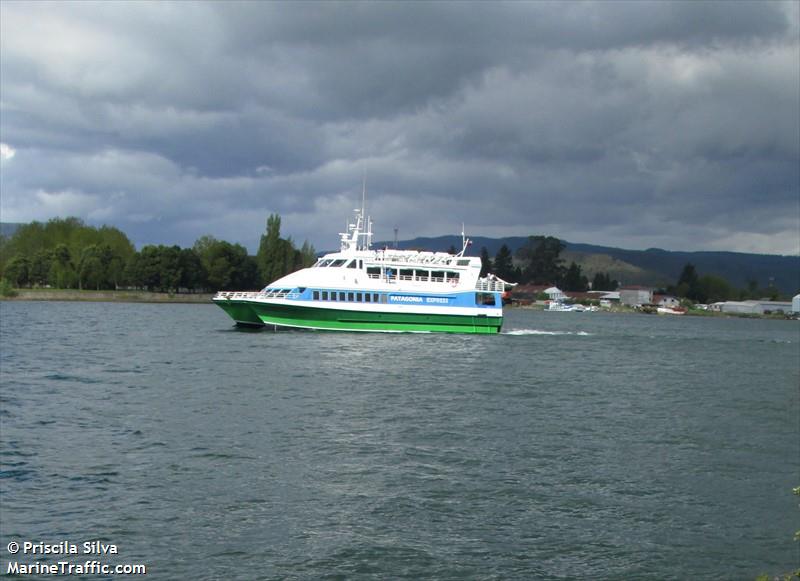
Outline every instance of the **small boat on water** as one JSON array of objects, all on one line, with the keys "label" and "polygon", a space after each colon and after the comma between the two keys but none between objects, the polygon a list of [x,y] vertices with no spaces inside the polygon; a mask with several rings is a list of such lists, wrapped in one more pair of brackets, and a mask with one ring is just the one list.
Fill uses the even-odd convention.
[{"label": "small boat on water", "polygon": [[566,312],[595,312],[599,310],[599,308],[595,306],[587,306],[579,303],[573,304],[569,304],[556,300],[551,300],[548,304],[547,311]]},{"label": "small boat on water", "polygon": [[312,266],[284,276],[257,292],[221,291],[212,300],[238,324],[248,326],[273,326],[321,330],[397,332],[500,333],[503,321],[503,297],[514,285],[491,275],[480,277],[482,265],[480,257],[464,256],[470,242],[462,235],[463,248],[458,254],[390,249],[371,250],[372,224],[362,207],[341,237],[341,251],[324,255]]}]

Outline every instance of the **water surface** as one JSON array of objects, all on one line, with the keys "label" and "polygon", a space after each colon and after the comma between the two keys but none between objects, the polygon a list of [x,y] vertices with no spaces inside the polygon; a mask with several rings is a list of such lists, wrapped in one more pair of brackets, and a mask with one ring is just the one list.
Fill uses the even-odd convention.
[{"label": "water surface", "polygon": [[791,540],[800,516],[791,488],[800,484],[800,323],[788,321],[509,311],[502,336],[238,331],[214,305],[0,302],[0,563],[5,574],[9,540],[72,541],[102,539],[120,546],[119,562],[146,562],[149,577],[197,579],[439,578],[751,579],[761,572],[776,574],[799,566],[798,544]]}]

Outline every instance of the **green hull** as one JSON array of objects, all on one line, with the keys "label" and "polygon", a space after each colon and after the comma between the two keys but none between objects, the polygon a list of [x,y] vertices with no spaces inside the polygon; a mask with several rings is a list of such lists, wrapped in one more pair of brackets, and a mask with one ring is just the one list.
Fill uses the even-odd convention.
[{"label": "green hull", "polygon": [[248,303],[243,301],[213,301],[219,306],[239,325],[262,327],[264,324],[255,312],[250,307]]},{"label": "green hull", "polygon": [[313,308],[303,306],[266,304],[257,302],[229,300],[223,301],[213,301],[238,323],[246,325],[273,325],[312,329],[350,331],[407,332],[437,332],[494,334],[499,333],[502,325],[502,317],[429,314],[389,313]]}]

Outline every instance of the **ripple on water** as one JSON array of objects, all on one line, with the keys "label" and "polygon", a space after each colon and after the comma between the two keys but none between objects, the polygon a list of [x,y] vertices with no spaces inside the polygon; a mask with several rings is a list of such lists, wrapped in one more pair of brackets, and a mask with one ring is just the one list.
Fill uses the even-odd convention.
[{"label": "ripple on water", "polygon": [[500,337],[248,332],[230,328],[225,314],[213,306],[1,303],[0,451],[1,546],[14,538],[85,540],[99,538],[118,544],[126,560],[146,562],[158,577],[187,579],[340,578],[539,579],[592,575],[598,578],[751,578],[762,572],[791,571],[793,516],[788,508],[799,468],[797,326],[778,321],[663,319],[640,316],[555,317],[511,309]]}]

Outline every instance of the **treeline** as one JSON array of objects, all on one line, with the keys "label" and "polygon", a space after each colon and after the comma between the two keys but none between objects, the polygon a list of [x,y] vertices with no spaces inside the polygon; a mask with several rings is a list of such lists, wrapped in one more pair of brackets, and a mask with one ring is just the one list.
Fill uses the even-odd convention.
[{"label": "treeline", "polygon": [[[485,247],[480,251],[483,265],[482,276],[489,272],[509,282],[540,285],[545,284],[555,285],[565,291],[581,292],[590,289],[590,281],[577,263],[571,262],[568,267],[560,254],[565,248],[564,243],[557,238],[549,236],[530,236],[526,244],[519,248],[515,256],[504,243],[492,260]],[[597,273],[591,283],[591,289],[613,291],[618,287],[618,282],[611,279],[607,273]]]},{"label": "treeline", "polygon": [[53,219],[45,223],[34,222],[21,227],[9,238],[0,237],[0,279],[17,288],[28,287],[105,290],[114,289],[138,289],[159,292],[212,292],[223,289],[243,290],[258,289],[288,273],[311,264],[315,261],[315,249],[306,242],[299,250],[290,239],[280,237],[280,216],[274,214],[269,216],[256,256],[250,256],[244,246],[217,239],[212,236],[202,236],[190,249],[177,246],[147,245],[137,252],[125,234],[116,228],[105,226],[97,228],[85,224],[77,218]]},{"label": "treeline", "polygon": [[733,300],[755,300],[765,298],[772,300],[778,300],[782,294],[773,285],[766,288],[760,288],[755,280],[748,280],[746,288],[740,289],[735,287],[723,277],[711,274],[699,275],[693,264],[687,263],[683,269],[676,284],[669,286],[665,289],[661,289],[664,294],[670,294],[687,300],[691,302],[705,304]]},{"label": "treeline", "polygon": [[[563,290],[573,292],[582,292],[590,289],[594,290],[615,291],[620,285],[606,273],[596,273],[591,283],[578,264],[571,262],[568,267],[560,256],[566,245],[558,239],[547,236],[531,236],[514,256],[507,245],[503,245],[492,260],[485,247],[480,251],[483,264],[482,277],[490,272],[509,282],[540,285],[545,284],[557,286]],[[694,303],[709,303],[730,300],[742,300],[768,298],[775,301],[781,296],[775,287],[760,288],[755,280],[750,280],[745,289],[738,289],[722,277],[712,274],[699,275],[694,265],[687,262],[676,284],[656,291],[661,294],[670,294]]]}]

